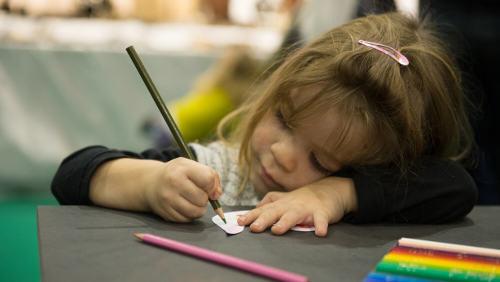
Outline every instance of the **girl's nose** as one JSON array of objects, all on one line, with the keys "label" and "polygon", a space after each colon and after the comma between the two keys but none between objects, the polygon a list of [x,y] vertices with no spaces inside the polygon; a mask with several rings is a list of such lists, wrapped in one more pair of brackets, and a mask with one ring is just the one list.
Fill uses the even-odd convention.
[{"label": "girl's nose", "polygon": [[293,144],[293,141],[288,138],[285,140],[281,140],[278,142],[272,144],[270,149],[275,160],[278,165],[284,170],[288,172],[292,172],[296,169],[297,165],[297,157],[296,159],[297,154],[296,149]]}]

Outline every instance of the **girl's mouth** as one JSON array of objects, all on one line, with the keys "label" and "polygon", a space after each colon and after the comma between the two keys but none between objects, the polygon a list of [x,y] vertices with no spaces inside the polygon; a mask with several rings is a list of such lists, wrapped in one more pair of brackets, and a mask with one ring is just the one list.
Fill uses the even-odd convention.
[{"label": "girl's mouth", "polygon": [[260,176],[263,181],[265,185],[271,188],[277,188],[281,187],[267,171],[264,166],[261,165],[261,169]]}]

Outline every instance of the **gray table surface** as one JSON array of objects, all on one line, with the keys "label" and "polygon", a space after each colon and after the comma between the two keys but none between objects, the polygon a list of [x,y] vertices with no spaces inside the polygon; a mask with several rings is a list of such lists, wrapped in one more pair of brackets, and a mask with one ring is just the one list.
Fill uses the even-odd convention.
[{"label": "gray table surface", "polygon": [[153,215],[120,211],[87,206],[39,206],[38,211],[38,232],[42,280],[47,281],[234,281],[240,282],[266,280],[257,276],[142,243],[135,239],[133,233],[140,232],[150,233],[302,274],[312,281],[361,281],[401,237],[417,238],[500,249],[500,207],[476,207],[463,221],[444,225],[399,225],[384,224],[362,225],[339,224],[331,225],[326,238],[318,238],[311,232],[289,232],[282,236],[274,236],[270,232],[252,233],[247,229],[238,235],[228,236],[209,220],[214,213],[209,210],[204,218],[188,224],[168,223]]}]

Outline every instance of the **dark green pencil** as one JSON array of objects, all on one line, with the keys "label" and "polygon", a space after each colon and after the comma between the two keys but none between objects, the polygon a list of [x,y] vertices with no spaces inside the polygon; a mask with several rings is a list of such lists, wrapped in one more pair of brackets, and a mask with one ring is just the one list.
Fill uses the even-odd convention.
[{"label": "dark green pencil", "polygon": [[[192,160],[195,160],[195,158],[191,151],[187,146],[185,142],[182,137],[181,133],[178,128],[153,82],[133,46],[128,46],[126,50],[140,75],[143,80],[153,99],[168,126],[178,145],[186,157]],[[219,202],[216,200],[210,200],[210,203],[218,216],[226,223],[223,210],[222,209]]]}]

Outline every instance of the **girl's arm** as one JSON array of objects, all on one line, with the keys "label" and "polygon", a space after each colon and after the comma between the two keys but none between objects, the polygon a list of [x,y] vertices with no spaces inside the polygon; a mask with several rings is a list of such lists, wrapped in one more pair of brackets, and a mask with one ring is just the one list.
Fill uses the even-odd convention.
[{"label": "girl's arm", "polygon": [[443,223],[461,219],[471,211],[477,200],[477,188],[475,182],[465,169],[457,162],[430,157],[424,157],[409,169],[405,177],[400,175],[398,168],[368,168],[352,173],[352,178],[356,187],[356,195],[358,203],[358,210],[346,216],[343,220],[354,223],[366,223],[383,221],[397,223]]},{"label": "girl's arm", "polygon": [[103,147],[90,147],[74,154],[64,160],[54,179],[52,187],[54,194],[61,203],[80,204],[94,204],[106,207],[137,211],[152,211],[165,219],[180,222],[186,222],[203,215],[206,209],[208,198],[215,199],[219,197],[221,193],[220,181],[216,172],[212,169],[195,161],[183,158],[177,158],[165,162],[157,160],[144,159],[144,157],[161,159],[166,155],[153,151],[147,151],[142,154],[109,150]]},{"label": "girl's arm", "polygon": [[179,150],[165,150],[163,151],[149,150],[139,154],[127,151],[121,151],[109,149],[103,146],[89,146],[73,153],[64,159],[58,169],[52,181],[51,188],[53,194],[61,205],[88,205],[93,204],[89,197],[90,181],[92,176],[101,165],[105,163],[116,159],[125,158],[146,159],[162,161],[164,162],[181,156]]},{"label": "girl's arm", "polygon": [[315,224],[317,236],[326,236],[328,223],[335,223],[342,219],[347,222],[358,223],[390,222],[395,223],[444,223],[462,218],[470,212],[476,202],[477,194],[477,188],[471,177],[461,165],[452,161],[433,158],[421,158],[408,172],[406,176],[402,176],[397,168],[391,168],[371,167],[356,171],[338,173],[343,177],[332,176],[288,193],[270,193],[266,196],[258,207],[239,220],[239,224],[250,225],[251,231],[260,232],[271,226],[272,233],[279,234],[284,233],[297,223]]}]

